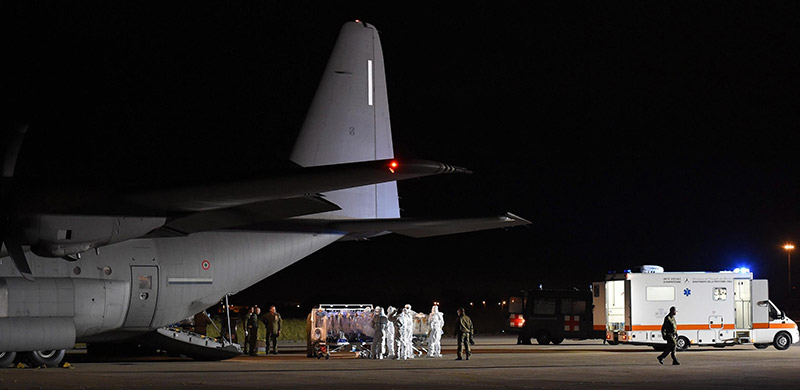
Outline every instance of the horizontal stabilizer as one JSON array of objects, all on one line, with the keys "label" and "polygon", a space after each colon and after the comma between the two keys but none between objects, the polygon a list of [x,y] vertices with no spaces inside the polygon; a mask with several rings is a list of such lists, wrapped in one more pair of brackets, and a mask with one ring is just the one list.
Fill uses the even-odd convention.
[{"label": "horizontal stabilizer", "polygon": [[348,235],[345,239],[354,239],[372,237],[390,232],[417,238],[428,237],[526,225],[531,222],[508,212],[504,215],[497,216],[451,219],[425,218],[362,219],[339,220],[304,219],[298,218],[254,225],[247,227],[248,230],[300,231],[307,232],[332,233],[344,233]]},{"label": "horizontal stabilizer", "polygon": [[331,225],[334,229],[352,233],[365,232],[376,232],[387,231],[416,238],[429,237],[477,231],[518,226],[530,224],[530,222],[510,213],[500,216],[476,218],[448,219],[387,219],[333,222]]}]

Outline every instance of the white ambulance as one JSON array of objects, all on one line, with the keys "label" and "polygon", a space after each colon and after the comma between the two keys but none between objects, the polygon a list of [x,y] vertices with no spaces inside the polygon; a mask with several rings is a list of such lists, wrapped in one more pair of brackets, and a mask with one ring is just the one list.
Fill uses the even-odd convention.
[{"label": "white ambulance", "polygon": [[797,323],[790,319],[768,299],[768,280],[754,280],[751,272],[747,269],[719,272],[665,272],[659,266],[642,266],[639,272],[627,272],[620,274],[609,274],[604,282],[593,283],[593,329],[606,331],[606,340],[611,344],[623,343],[653,346],[654,349],[662,349],[666,342],[662,337],[660,329],[671,306],[675,306],[677,311],[676,320],[678,327],[677,349],[684,350],[693,344],[720,347],[741,344],[752,344],[758,349],[767,348],[771,343],[776,349],[784,350],[800,340]]}]

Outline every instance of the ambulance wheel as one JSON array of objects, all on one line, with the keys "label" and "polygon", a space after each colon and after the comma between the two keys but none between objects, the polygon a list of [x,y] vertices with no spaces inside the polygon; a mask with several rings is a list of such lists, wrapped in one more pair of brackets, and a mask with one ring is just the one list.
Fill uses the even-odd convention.
[{"label": "ambulance wheel", "polygon": [[38,351],[24,352],[24,360],[30,365],[34,367],[39,367],[43,366],[50,367],[57,367],[63,359],[65,355],[65,350],[42,350]]},{"label": "ambulance wheel", "polygon": [[689,348],[690,344],[690,340],[684,336],[679,336],[676,340],[676,350],[679,351],[685,351]]},{"label": "ambulance wheel", "polygon": [[780,350],[784,350],[788,349],[791,345],[792,341],[791,337],[788,333],[784,332],[779,332],[775,337],[773,343],[776,349]]},{"label": "ambulance wheel", "polygon": [[551,339],[550,333],[546,331],[542,330],[537,333],[536,337],[538,344],[542,345],[546,345],[550,343]]},{"label": "ambulance wheel", "polygon": [[557,337],[553,339],[552,338],[551,342],[556,345],[561,344],[564,340],[566,338],[562,337]]},{"label": "ambulance wheel", "polygon": [[531,343],[531,338],[529,334],[525,331],[524,331],[518,336],[517,343],[519,345],[530,345]]},{"label": "ambulance wheel", "polygon": [[765,349],[769,347],[771,345],[767,343],[756,343],[758,344],[754,344],[755,348],[760,349]]},{"label": "ambulance wheel", "polygon": [[656,351],[663,351],[666,349],[666,345],[662,344],[658,344],[656,345],[652,345],[652,348]]},{"label": "ambulance wheel", "polygon": [[16,352],[0,352],[0,368],[5,368],[11,365],[14,361],[16,357]]}]

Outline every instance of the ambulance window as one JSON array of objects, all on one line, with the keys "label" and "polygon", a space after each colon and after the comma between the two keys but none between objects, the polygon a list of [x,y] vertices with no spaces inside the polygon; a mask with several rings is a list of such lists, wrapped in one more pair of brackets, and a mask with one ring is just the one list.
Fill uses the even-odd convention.
[{"label": "ambulance window", "polygon": [[713,293],[713,299],[714,301],[718,301],[722,300],[723,301],[727,299],[727,289],[723,287],[715,287]]},{"label": "ambulance window", "polygon": [[534,300],[534,306],[533,310],[534,314],[555,314],[556,304],[555,299],[548,299],[540,298]]},{"label": "ambulance window", "polygon": [[646,287],[646,301],[675,301],[675,291],[674,287],[670,286],[660,286],[656,287]]},{"label": "ambulance window", "polygon": [[561,314],[570,315],[580,315],[584,314],[586,305],[585,301],[580,300],[566,299],[561,299]]},{"label": "ambulance window", "polygon": [[572,310],[573,300],[571,299],[561,299],[561,305],[560,314],[572,314]]}]

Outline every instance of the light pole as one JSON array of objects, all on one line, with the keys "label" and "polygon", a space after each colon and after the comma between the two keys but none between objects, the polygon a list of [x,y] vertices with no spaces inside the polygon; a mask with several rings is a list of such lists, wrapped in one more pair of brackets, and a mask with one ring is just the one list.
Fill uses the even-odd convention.
[{"label": "light pole", "polygon": [[791,251],[795,248],[793,244],[787,243],[782,247],[787,251],[788,275],[789,288],[790,294],[792,290],[791,275]]}]

